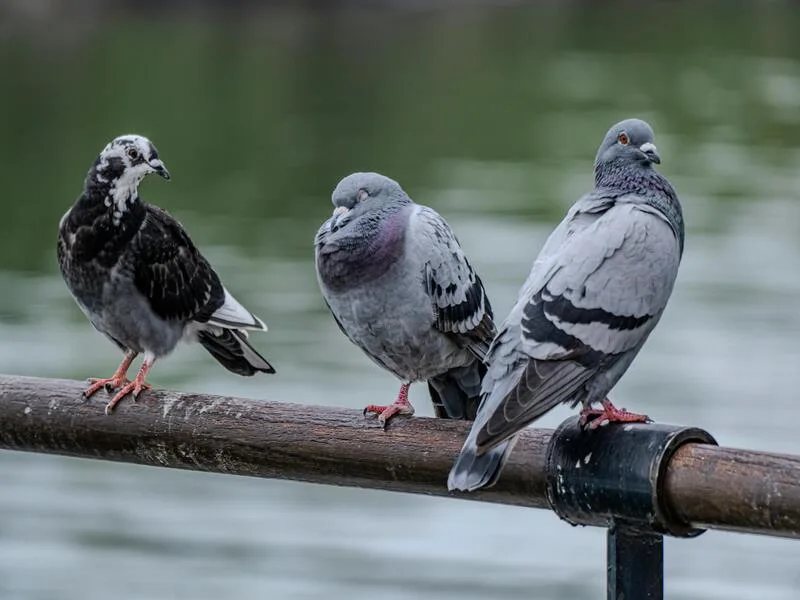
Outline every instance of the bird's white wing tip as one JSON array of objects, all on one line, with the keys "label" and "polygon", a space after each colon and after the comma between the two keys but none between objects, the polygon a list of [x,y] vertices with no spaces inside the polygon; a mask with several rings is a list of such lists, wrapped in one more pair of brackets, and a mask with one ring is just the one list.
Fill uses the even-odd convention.
[{"label": "bird's white wing tip", "polygon": [[254,320],[255,324],[255,328],[262,331],[268,331],[268,327],[264,321],[251,313],[251,315]]},{"label": "bird's white wing tip", "polygon": [[240,303],[224,288],[225,299],[223,305],[218,309],[214,313],[209,320],[210,323],[227,328],[242,328],[255,330],[268,331],[266,323],[249,311]]}]

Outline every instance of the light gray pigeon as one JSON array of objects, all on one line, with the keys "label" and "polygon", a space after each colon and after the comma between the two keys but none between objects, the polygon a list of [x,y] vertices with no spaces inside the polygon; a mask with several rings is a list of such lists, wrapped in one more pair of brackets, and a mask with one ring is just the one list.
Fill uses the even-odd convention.
[{"label": "light gray pigeon", "polygon": [[[150,386],[145,379],[154,361],[169,354],[181,339],[200,342],[219,363],[232,372],[247,376],[259,372],[274,373],[274,369],[247,341],[247,330],[267,330],[266,325],[236,301],[223,286],[214,270],[196,248],[180,224],[166,212],[143,201],[139,196],[138,187],[143,178],[154,172],[169,180],[169,174],[152,143],[146,138],[133,134],[117,137],[106,146],[94,162],[86,177],[82,194],[62,218],[59,227],[57,250],[61,273],[76,302],[95,327],[126,353],[113,377],[94,379],[83,395],[89,397],[102,388],[118,391],[106,406],[107,414],[128,393],[135,397]],[[129,381],[126,374],[138,353],[144,353],[143,363],[134,381]]]},{"label": "light gray pigeon", "polygon": [[[483,402],[470,433],[450,473],[447,486],[452,490],[474,490],[494,483],[518,432],[560,403],[583,404],[582,422],[592,428],[611,422],[642,422],[648,418],[614,407],[606,396],[626,371],[662,315],[674,285],[684,246],[684,224],[681,206],[673,187],[652,165],[660,163],[651,128],[644,120],[628,119],[613,126],[606,135],[595,158],[595,189],[577,202],[547,240],[519,294],[518,299],[493,342],[487,357],[489,368],[482,387]],[[603,403],[600,410],[590,408],[596,402]]]},{"label": "light gray pigeon", "polygon": [[316,269],[321,292],[337,323],[346,336],[375,362],[399,378],[403,383],[396,401],[388,406],[369,405],[364,412],[376,413],[383,426],[395,414],[413,415],[414,410],[407,397],[411,382],[427,380],[437,416],[458,419],[474,419],[480,395],[480,385],[485,369],[482,360],[496,331],[490,304],[480,279],[470,264],[451,229],[441,216],[432,209],[414,203],[397,182],[377,173],[354,173],[341,180],[332,194],[333,214],[320,228],[315,239]]}]

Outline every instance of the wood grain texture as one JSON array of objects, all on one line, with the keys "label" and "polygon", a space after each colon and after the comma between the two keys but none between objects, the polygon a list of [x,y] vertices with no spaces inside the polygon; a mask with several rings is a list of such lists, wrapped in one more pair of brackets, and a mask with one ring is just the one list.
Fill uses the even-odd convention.
[{"label": "wood grain texture", "polygon": [[675,451],[667,471],[664,486],[665,499],[679,517],[698,527],[729,530],[789,537],[800,537],[800,457],[705,445],[688,444]]},{"label": "wood grain texture", "polygon": [[[546,452],[554,431],[530,428],[524,431],[496,487],[476,493],[455,495],[446,490],[447,475],[470,425],[466,422],[427,418],[395,419],[385,432],[374,421],[357,410],[158,390],[144,392],[136,403],[125,399],[111,416],[103,414],[107,397],[102,391],[88,401],[81,397],[85,382],[0,375],[0,448],[203,471],[462,498],[538,508],[550,508],[546,498]],[[800,457],[688,443],[675,452],[666,473],[663,490],[671,512],[692,526],[800,538]]]},{"label": "wood grain texture", "polygon": [[530,430],[519,443],[497,487],[477,494],[450,494],[446,488],[447,475],[468,430],[470,423],[428,418],[396,418],[384,432],[374,418],[364,417],[359,410],[273,402],[161,390],[144,391],[135,403],[126,397],[109,417],[103,413],[107,397],[103,390],[87,401],[81,395],[85,382],[0,375],[0,448],[204,471],[445,496],[452,495],[472,499],[543,508],[547,507],[544,470],[547,446],[552,430]]}]

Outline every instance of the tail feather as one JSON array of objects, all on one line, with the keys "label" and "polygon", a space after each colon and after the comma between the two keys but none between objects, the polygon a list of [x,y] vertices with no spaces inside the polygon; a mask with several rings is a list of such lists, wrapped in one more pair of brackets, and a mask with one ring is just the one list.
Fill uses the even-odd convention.
[{"label": "tail feather", "polygon": [[542,361],[530,359],[527,364],[523,363],[502,381],[498,382],[487,397],[486,415],[482,417],[482,424],[477,433],[476,442],[482,452],[490,449],[500,442],[514,435],[559,404],[571,402],[587,382],[597,371],[594,365],[588,368],[576,361]]},{"label": "tail feather", "polygon": [[223,288],[224,294],[224,302],[211,316],[208,321],[209,324],[225,328],[240,328],[267,331],[267,326],[263,321],[249,311],[230,294],[227,290]]},{"label": "tail feather", "polygon": [[471,435],[465,443],[448,476],[448,490],[472,491],[494,485],[497,481],[516,441],[516,436],[505,441],[483,454],[479,455],[473,437]]},{"label": "tail feather", "polygon": [[[453,369],[428,381],[428,385],[437,418],[442,418],[475,420],[481,403],[481,384],[487,369],[483,362],[477,360],[468,366]],[[495,484],[514,445],[516,438],[505,441],[479,456],[475,439],[476,435],[474,426],[448,476],[448,489],[453,490],[472,491],[479,488],[491,486]]]},{"label": "tail feather", "polygon": [[481,381],[486,371],[485,365],[477,360],[469,365],[452,369],[441,375],[428,380],[428,386],[436,417],[460,420],[475,420],[480,402]]},{"label": "tail feather", "polygon": [[275,369],[264,357],[259,354],[247,340],[246,332],[233,329],[204,329],[197,332],[198,340],[209,353],[221,364],[231,372],[244,376],[251,376],[258,372],[275,373]]}]

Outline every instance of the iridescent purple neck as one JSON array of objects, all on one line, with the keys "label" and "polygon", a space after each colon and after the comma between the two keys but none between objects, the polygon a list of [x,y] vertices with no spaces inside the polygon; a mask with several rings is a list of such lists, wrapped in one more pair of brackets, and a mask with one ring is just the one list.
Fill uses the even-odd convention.
[{"label": "iridescent purple neck", "polygon": [[617,197],[632,194],[641,198],[641,202],[655,208],[665,216],[675,232],[682,254],[684,244],[685,230],[681,204],[673,187],[663,175],[650,166],[638,164],[632,165],[628,162],[616,160],[595,164],[595,184],[596,190],[601,190],[605,196]]},{"label": "iridescent purple neck", "polygon": [[318,257],[318,267],[320,275],[327,286],[334,290],[345,290],[374,281],[384,275],[402,255],[405,247],[405,236],[411,206],[403,206],[376,214],[364,215],[341,231],[343,235],[327,240],[320,250]]}]

